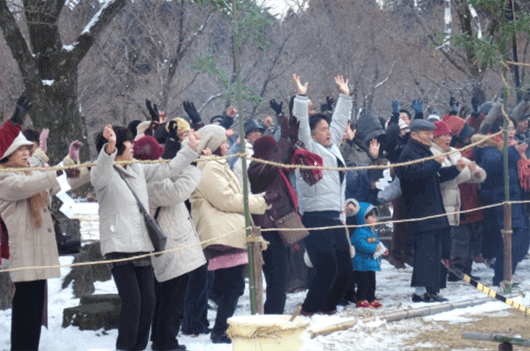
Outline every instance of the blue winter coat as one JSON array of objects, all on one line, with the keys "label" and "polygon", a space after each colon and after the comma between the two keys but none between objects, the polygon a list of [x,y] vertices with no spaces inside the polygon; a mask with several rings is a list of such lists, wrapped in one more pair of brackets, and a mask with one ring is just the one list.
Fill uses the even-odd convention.
[{"label": "blue winter coat", "polygon": [[[359,228],[356,228],[350,240],[356,251],[355,255],[351,260],[356,271],[380,271],[380,263],[381,257],[374,259],[374,254],[377,250],[377,246],[380,242],[375,229],[373,231],[368,227],[363,227]],[[365,218],[365,214],[375,207],[368,203],[359,202],[360,209],[356,216],[357,222],[359,225],[366,224]]]}]

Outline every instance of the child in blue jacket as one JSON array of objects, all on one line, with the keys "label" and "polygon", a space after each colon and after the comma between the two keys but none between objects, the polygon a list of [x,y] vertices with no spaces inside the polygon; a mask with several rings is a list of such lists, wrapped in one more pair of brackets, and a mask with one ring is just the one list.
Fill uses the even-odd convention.
[{"label": "child in blue jacket", "polygon": [[354,275],[357,286],[357,307],[372,308],[378,308],[383,305],[375,299],[376,279],[375,271],[380,271],[380,257],[382,253],[387,253],[386,249],[379,239],[375,228],[379,212],[377,207],[368,203],[359,202],[359,210],[356,216],[357,224],[360,225],[368,224],[368,226],[356,228],[351,238],[351,242],[355,249],[356,253],[352,260],[354,268]]}]

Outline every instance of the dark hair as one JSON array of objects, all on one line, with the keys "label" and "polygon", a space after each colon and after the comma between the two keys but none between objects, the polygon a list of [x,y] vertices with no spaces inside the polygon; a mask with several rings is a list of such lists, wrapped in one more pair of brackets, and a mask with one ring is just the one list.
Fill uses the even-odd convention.
[{"label": "dark hair", "polygon": [[213,150],[212,155],[223,156],[221,151],[221,147],[218,147],[214,152]]},{"label": "dark hair", "polygon": [[365,219],[370,216],[375,215],[377,216],[377,212],[378,213],[376,208],[372,208],[372,210],[371,210],[367,213],[365,213],[364,217]]},{"label": "dark hair", "polygon": [[[124,127],[118,126],[113,126],[114,133],[116,134],[116,140],[117,156],[122,155],[125,150],[124,142],[129,141],[133,141],[133,137],[132,132],[128,129]],[[96,136],[96,149],[99,155],[104,145],[109,141],[103,136],[103,131]]]},{"label": "dark hair", "polygon": [[27,140],[33,142],[37,144],[40,144],[40,138],[39,140],[40,135],[41,134],[37,131],[33,129],[27,129],[22,132],[24,136],[25,136]]},{"label": "dark hair", "polygon": [[321,120],[325,120],[329,125],[328,117],[326,114],[320,113],[316,113],[309,118],[310,129],[312,133]]},{"label": "dark hair", "polygon": [[400,109],[399,111],[400,115],[402,113],[406,113],[410,121],[412,119],[411,114],[408,110],[404,109]]},{"label": "dark hair", "polygon": [[8,162],[9,158],[7,157],[4,158],[0,160],[0,164],[3,164]]},{"label": "dark hair", "polygon": [[[502,116],[498,116],[494,122],[493,122],[488,131],[488,133],[496,133],[500,131],[504,126],[504,119]],[[509,117],[510,120],[514,125],[515,128],[517,125],[517,123],[513,118]]]}]

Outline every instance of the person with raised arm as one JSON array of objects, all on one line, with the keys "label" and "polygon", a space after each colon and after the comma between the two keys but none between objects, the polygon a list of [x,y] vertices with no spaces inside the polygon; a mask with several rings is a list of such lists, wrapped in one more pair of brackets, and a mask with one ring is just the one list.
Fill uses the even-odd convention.
[{"label": "person with raised arm", "polygon": [[[316,271],[316,275],[312,283],[302,306],[301,315],[310,316],[318,312],[330,315],[337,312],[337,305],[342,298],[353,276],[353,269],[350,250],[350,245],[344,228],[332,228],[324,230],[311,230],[312,227],[331,227],[338,226],[343,224],[340,218],[345,205],[345,190],[346,184],[345,171],[329,170],[323,170],[323,178],[313,185],[306,183],[298,170],[296,182],[299,202],[299,208],[304,226],[310,230],[310,234],[304,241],[308,255]],[[293,112],[295,117],[300,121],[299,134],[299,140],[303,142],[308,150],[321,156],[323,160],[324,167],[344,167],[345,163],[339,148],[351,113],[352,103],[348,81],[341,76],[334,77],[340,94],[329,125],[326,115],[319,113],[309,116],[307,91],[308,83],[302,84],[298,75],[294,74],[293,79],[297,88],[297,95],[294,100]]]}]

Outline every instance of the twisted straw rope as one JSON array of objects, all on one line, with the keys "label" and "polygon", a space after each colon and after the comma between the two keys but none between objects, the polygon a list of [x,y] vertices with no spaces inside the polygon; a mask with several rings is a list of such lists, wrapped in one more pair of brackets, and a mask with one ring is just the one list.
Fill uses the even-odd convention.
[{"label": "twisted straw rope", "polygon": [[[55,268],[68,267],[85,266],[118,262],[123,262],[141,258],[149,257],[166,253],[170,253],[191,248],[200,245],[231,235],[236,232],[242,230],[251,230],[253,227],[245,227],[230,232],[212,239],[210,239],[186,246],[162,251],[149,253],[121,259],[107,260],[68,264],[47,266],[24,267],[0,269],[0,274],[10,272],[26,270],[31,270]],[[506,204],[523,204],[530,203],[530,200],[525,200],[521,201],[511,201],[479,207],[467,210],[448,213],[419,218],[381,222],[377,223],[378,226],[396,223],[412,222],[458,214],[465,213],[497,207]],[[362,225],[345,225],[323,227],[307,228],[286,228],[281,231],[296,231],[302,229],[306,229],[310,231],[315,231],[342,228],[357,228],[369,226],[368,224]],[[277,231],[277,228],[262,228],[261,232]],[[260,241],[262,240],[257,240],[253,237],[247,237],[247,242],[253,242]]]},{"label": "twisted straw rope", "polygon": [[[493,134],[489,135],[485,138],[477,142],[467,145],[464,147],[424,158],[401,163],[388,164],[384,165],[359,166],[347,167],[330,167],[322,166],[300,165],[286,164],[254,158],[245,153],[240,153],[224,156],[204,156],[193,162],[207,162],[213,160],[228,159],[236,157],[244,158],[251,161],[265,164],[287,169],[313,169],[333,171],[363,170],[366,169],[382,169],[404,167],[428,161],[433,160],[441,156],[446,156],[463,151],[483,143],[490,139],[503,133],[503,130]],[[74,169],[84,167],[93,167],[98,165],[93,162],[91,163],[85,163],[77,165],[65,166],[59,166],[46,168],[42,167],[12,168],[0,168],[0,172],[16,172],[39,171],[53,171]],[[132,161],[115,161],[115,164],[125,165],[134,163],[143,164],[152,164],[167,163],[172,160],[134,160]]]}]

